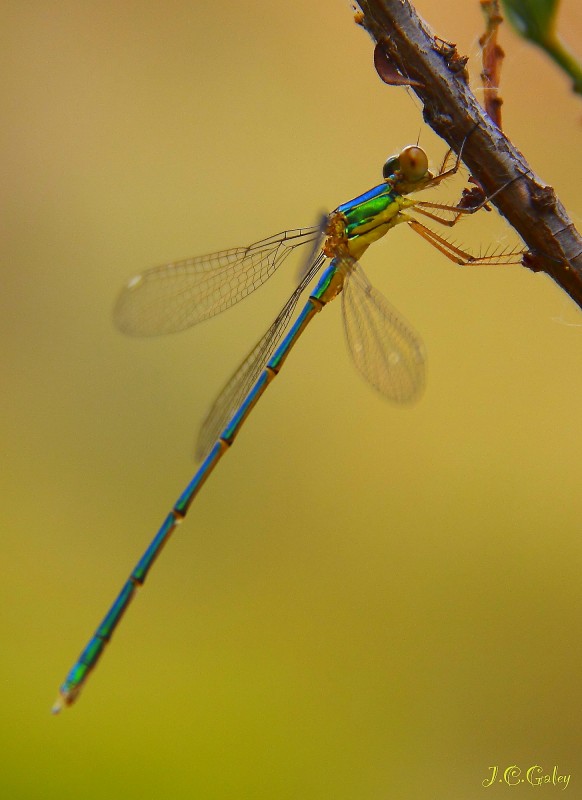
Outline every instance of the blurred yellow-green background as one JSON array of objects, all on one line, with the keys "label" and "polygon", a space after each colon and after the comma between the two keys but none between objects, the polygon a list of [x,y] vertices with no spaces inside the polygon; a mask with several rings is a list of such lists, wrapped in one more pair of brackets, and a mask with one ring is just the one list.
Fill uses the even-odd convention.
[{"label": "blurred yellow-green background", "polygon": [[[355,374],[344,346],[339,303],[318,318],[206,487],[142,591],[76,706],[56,718],[48,714],[59,684],[193,470],[191,454],[196,429],[216,391],[268,323],[294,283],[293,263],[260,292],[224,316],[178,336],[147,340],[125,339],[111,324],[111,307],[126,277],[160,262],[250,242],[287,227],[300,226],[378,182],[384,158],[418,137],[437,164],[447,147],[422,125],[420,106],[405,89],[385,87],[372,69],[372,45],[343,2],[248,2],[4,2],[0,11],[1,151],[1,524],[0,795],[11,800],[238,798],[296,800],[462,800],[507,794],[507,785],[481,786],[493,764],[571,773],[568,796],[582,797],[581,662],[581,314],[549,278],[515,267],[458,269],[403,226],[365,255],[366,273],[423,336],[429,355],[429,385],[419,405],[403,410],[386,404]],[[504,128],[579,223],[582,214],[581,107],[562,75],[504,26]],[[477,0],[419,1],[417,6],[438,33],[472,56],[475,80],[482,19]],[[483,213],[464,223],[456,238],[473,247],[514,240],[503,222]],[[582,10],[569,0],[560,17],[567,40],[581,50]],[[560,790],[524,784],[514,792],[524,797]]]}]

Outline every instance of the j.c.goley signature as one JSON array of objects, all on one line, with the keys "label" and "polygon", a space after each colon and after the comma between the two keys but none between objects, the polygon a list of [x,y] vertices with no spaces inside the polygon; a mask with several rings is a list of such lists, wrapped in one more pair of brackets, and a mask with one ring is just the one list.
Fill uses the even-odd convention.
[{"label": "j.c.goley signature", "polygon": [[556,765],[552,768],[551,772],[545,770],[539,765],[533,765],[525,770],[516,765],[507,766],[501,773],[498,765],[489,767],[491,774],[481,782],[484,787],[490,787],[498,778],[498,782],[513,786],[526,783],[526,782],[534,786],[539,786],[543,784],[552,784],[560,787],[564,789],[568,786],[571,775],[567,774],[560,775],[558,772],[558,766]]}]

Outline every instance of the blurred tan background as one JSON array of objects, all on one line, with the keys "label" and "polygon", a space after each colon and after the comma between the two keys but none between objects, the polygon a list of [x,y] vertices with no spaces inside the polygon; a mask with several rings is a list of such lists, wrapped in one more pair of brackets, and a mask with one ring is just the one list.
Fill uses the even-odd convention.
[{"label": "blurred tan background", "polygon": [[[48,714],[58,686],[193,470],[191,455],[196,429],[216,391],[271,319],[296,278],[293,263],[256,295],[222,317],[179,336],[140,341],[122,337],[111,324],[111,308],[119,288],[129,275],[164,261],[242,244],[302,224],[378,183],[384,158],[418,137],[437,165],[447,147],[423,126],[419,104],[404,90],[383,86],[373,70],[371,44],[342,2],[251,3],[5,2],[0,19],[1,143],[1,532],[0,796],[14,800],[237,798],[323,800],[464,800],[505,794],[507,786],[481,787],[492,765],[540,766],[572,775],[567,796],[581,797],[581,565],[580,432],[582,315],[549,278],[516,267],[458,269],[407,229],[398,230],[366,254],[364,266],[371,279],[424,337],[429,355],[429,385],[419,405],[403,410],[386,404],[357,376],[344,347],[339,302],[314,322],[165,552],[76,706],[54,719]],[[504,27],[503,93],[505,130],[581,223],[581,106],[562,74]],[[477,60],[482,21],[477,0],[419,1],[416,5],[437,32]],[[473,247],[515,240],[502,221],[484,213],[464,223],[454,237]],[[569,42],[581,52],[582,12],[575,0],[563,3],[562,24]]]}]

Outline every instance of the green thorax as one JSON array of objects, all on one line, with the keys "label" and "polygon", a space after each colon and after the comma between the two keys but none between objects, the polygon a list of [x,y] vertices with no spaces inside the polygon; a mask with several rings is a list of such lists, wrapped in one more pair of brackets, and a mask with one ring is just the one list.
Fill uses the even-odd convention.
[{"label": "green thorax", "polygon": [[346,219],[346,234],[348,239],[351,255],[359,259],[369,245],[383,236],[393,227],[400,222],[405,220],[404,216],[399,216],[402,209],[407,207],[413,203],[396,191],[390,183],[384,182],[352,200],[339,206],[337,212],[341,213]]}]

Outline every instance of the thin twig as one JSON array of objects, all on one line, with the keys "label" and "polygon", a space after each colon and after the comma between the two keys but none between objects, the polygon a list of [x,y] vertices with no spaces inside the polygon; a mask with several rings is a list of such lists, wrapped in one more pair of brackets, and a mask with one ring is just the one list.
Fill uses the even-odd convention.
[{"label": "thin twig", "polygon": [[504,57],[504,52],[497,40],[498,29],[503,20],[499,6],[500,0],[481,0],[481,5],[486,21],[486,30],[479,40],[482,51],[482,58],[483,68],[481,75],[484,88],[484,99],[485,109],[498,128],[502,130],[501,115],[501,106],[503,101],[499,94],[499,89],[501,73],[501,64]]},{"label": "thin twig", "polygon": [[416,82],[411,88],[423,102],[425,120],[457,153],[463,143],[463,160],[488,197],[495,195],[492,202],[522,238],[531,254],[524,261],[524,265],[535,271],[546,271],[582,309],[582,239],[556,195],[554,189],[535,175],[523,156],[503,134],[481,107],[467,84],[464,73],[458,66],[462,61],[453,46],[443,47],[443,40],[437,39],[407,0],[358,0],[359,12],[356,19],[384,49],[401,74]]}]

